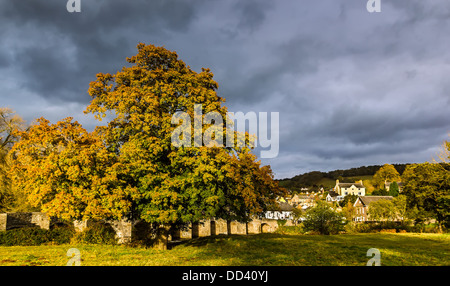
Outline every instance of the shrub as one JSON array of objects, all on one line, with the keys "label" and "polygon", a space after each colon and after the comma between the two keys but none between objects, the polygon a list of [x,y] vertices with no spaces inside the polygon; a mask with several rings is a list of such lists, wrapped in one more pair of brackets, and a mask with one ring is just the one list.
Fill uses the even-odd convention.
[{"label": "shrub", "polygon": [[448,229],[444,227],[440,228],[439,229],[439,225],[434,223],[429,224],[425,224],[421,223],[422,224],[417,224],[411,227],[410,229],[415,232],[424,233],[439,233],[443,232],[444,233],[448,232]]},{"label": "shrub", "polygon": [[72,242],[75,243],[100,244],[117,244],[116,232],[111,225],[99,222],[98,221],[81,232],[76,233],[73,237]]},{"label": "shrub", "polygon": [[341,214],[336,211],[332,209],[330,205],[324,202],[319,201],[316,206],[306,212],[305,220],[303,222],[304,229],[307,231],[314,231],[324,235],[332,234],[336,234],[344,230],[345,223],[344,218]]},{"label": "shrub", "polygon": [[372,223],[359,223],[355,225],[355,232],[362,233],[369,233],[376,232],[380,230],[376,224]]},{"label": "shrub", "polygon": [[[147,222],[143,221],[139,221],[139,222],[135,224],[132,230],[132,240],[130,244],[130,245],[135,246],[151,246],[153,243],[155,239],[156,233],[156,229],[152,225]],[[175,233],[180,230],[175,228],[171,230]],[[183,226],[182,229],[184,229]],[[187,225],[186,228],[187,230]]]},{"label": "shrub", "polygon": [[8,230],[0,233],[0,245],[9,246],[19,245],[20,246],[31,246],[44,244],[48,243],[57,244],[62,244],[69,243],[74,233],[73,229],[66,227],[58,227],[48,230],[42,229],[38,227],[30,227],[28,228],[20,228]]},{"label": "shrub", "polygon": [[285,225],[287,222],[287,220],[277,220],[277,225],[280,227],[285,226]]}]

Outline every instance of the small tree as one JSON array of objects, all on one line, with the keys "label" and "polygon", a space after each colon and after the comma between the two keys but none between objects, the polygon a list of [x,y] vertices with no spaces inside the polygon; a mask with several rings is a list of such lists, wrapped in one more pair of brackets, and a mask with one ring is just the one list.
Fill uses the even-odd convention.
[{"label": "small tree", "polygon": [[294,208],[292,211],[293,219],[295,223],[296,225],[297,223],[304,215],[304,211],[300,208]]},{"label": "small tree", "polygon": [[333,209],[332,209],[330,205],[322,201],[318,201],[316,206],[310,209],[306,212],[304,224],[304,229],[307,231],[316,231],[322,234],[328,235],[331,234],[336,234],[340,231],[343,231],[345,223],[342,215]]},{"label": "small tree", "polygon": [[[438,155],[438,157],[440,160],[440,162],[449,163],[450,163],[450,141],[444,141],[444,143],[442,145],[441,150]],[[450,138],[450,134],[449,132],[449,136]]]},{"label": "small tree", "polygon": [[346,205],[343,207],[342,208],[342,213],[346,219],[347,221],[351,222],[355,216],[356,214],[356,209],[351,201],[348,201]]},{"label": "small tree", "polygon": [[394,203],[390,200],[385,199],[381,199],[379,200],[371,203],[369,207],[368,212],[370,219],[376,221],[384,221],[391,220],[395,218]]},{"label": "small tree", "polygon": [[390,196],[397,197],[399,194],[399,187],[397,183],[396,182],[392,182],[390,185],[389,190],[389,194]]},{"label": "small tree", "polygon": [[373,178],[374,184],[380,188],[384,188],[384,183],[388,181],[395,181],[400,179],[400,175],[399,174],[393,165],[387,164],[385,164],[376,172]]},{"label": "small tree", "polygon": [[339,202],[339,206],[342,207],[348,206],[346,205],[349,203],[354,204],[358,197],[358,195],[350,194],[351,195],[346,195],[343,200]]},{"label": "small tree", "polygon": [[410,213],[407,208],[407,200],[406,196],[402,195],[399,195],[396,197],[392,200],[394,207],[394,211],[396,219],[400,220],[402,223],[407,219],[409,218]]}]

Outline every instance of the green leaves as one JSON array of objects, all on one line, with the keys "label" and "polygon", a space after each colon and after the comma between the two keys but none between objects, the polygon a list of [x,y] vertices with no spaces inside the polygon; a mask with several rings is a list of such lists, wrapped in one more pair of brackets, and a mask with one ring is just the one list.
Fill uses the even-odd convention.
[{"label": "green leaves", "polygon": [[389,164],[385,164],[376,172],[373,178],[374,181],[376,185],[380,188],[384,188],[384,184],[387,182],[399,181],[400,180],[400,176],[394,166]]},{"label": "green leaves", "polygon": [[404,193],[408,198],[408,206],[411,208],[416,207],[419,212],[424,212],[428,213],[440,222],[444,222],[448,226],[450,226],[450,215],[448,208],[444,207],[448,204],[448,197],[450,194],[450,165],[445,163],[424,163],[409,165],[403,174],[402,179],[404,183]]},{"label": "green leaves", "polygon": [[336,234],[344,230],[344,216],[336,211],[327,203],[322,201],[318,201],[316,206],[310,209],[306,212],[305,219],[303,222],[304,228],[307,231],[316,231],[322,234],[328,235],[331,234]]},{"label": "green leaves", "polygon": [[[89,93],[93,99],[84,113],[93,113],[99,121],[109,115],[115,115],[106,126],[97,127],[94,132],[89,133],[70,117],[54,124],[41,117],[28,131],[20,133],[21,139],[14,147],[13,152],[17,158],[15,165],[15,180],[20,187],[26,190],[30,201],[48,214],[68,219],[97,218],[120,218],[124,216],[139,218],[151,223],[180,225],[210,217],[230,218],[245,221],[252,215],[260,214],[284,192],[273,179],[272,170],[267,166],[262,167],[248,148],[199,147],[177,148],[172,145],[172,132],[177,127],[172,124],[172,116],[178,111],[185,111],[193,118],[194,104],[202,104],[203,113],[214,111],[225,119],[227,110],[222,104],[225,100],[217,95],[218,85],[209,69],[204,69],[199,73],[192,70],[173,52],[161,47],[139,44],[137,55],[127,59],[133,66],[125,67],[114,75],[98,73],[96,81],[90,83]],[[202,133],[208,128],[207,124],[202,127]]]}]

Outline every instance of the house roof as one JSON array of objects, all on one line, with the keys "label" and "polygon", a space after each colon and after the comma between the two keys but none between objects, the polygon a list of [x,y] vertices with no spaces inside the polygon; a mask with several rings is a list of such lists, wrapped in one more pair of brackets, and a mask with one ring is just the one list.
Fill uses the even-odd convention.
[{"label": "house roof", "polygon": [[301,195],[297,197],[302,200],[308,199],[311,197],[307,195]]},{"label": "house roof", "polygon": [[339,195],[337,192],[333,191],[329,191],[328,195],[332,197],[340,196]]},{"label": "house roof", "polygon": [[280,203],[279,204],[280,210],[283,211],[291,211],[295,208],[293,206],[287,203],[283,202],[282,202]]},{"label": "house roof", "polygon": [[353,185],[358,188],[364,188],[364,186],[360,183],[339,183],[339,187],[348,188],[352,186]]},{"label": "house roof", "polygon": [[359,196],[358,198],[361,202],[363,205],[367,206],[371,203],[382,199],[388,200],[392,200],[394,198],[391,196]]}]

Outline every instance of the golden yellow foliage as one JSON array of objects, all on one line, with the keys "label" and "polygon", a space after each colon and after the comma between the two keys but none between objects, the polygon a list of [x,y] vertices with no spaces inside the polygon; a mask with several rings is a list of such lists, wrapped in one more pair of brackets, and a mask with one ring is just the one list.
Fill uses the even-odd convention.
[{"label": "golden yellow foliage", "polygon": [[[274,179],[269,166],[262,167],[248,148],[212,147],[173,147],[171,137],[173,132],[172,117],[177,111],[184,111],[194,118],[194,104],[202,104],[203,114],[212,111],[217,112],[225,118],[227,110],[222,104],[226,101],[217,94],[218,85],[213,79],[213,75],[209,69],[204,69],[199,73],[192,71],[176,54],[162,47],[139,44],[137,55],[127,59],[132,66],[125,67],[114,75],[99,73],[89,89],[92,100],[85,112],[94,114],[100,121],[110,112],[116,116],[105,126],[98,127],[90,134],[69,117],[53,125],[43,117],[27,131],[19,133],[21,140],[14,146],[13,153],[16,159],[14,167],[16,184],[27,191],[31,202],[49,214],[65,218],[119,218],[125,216],[143,219],[149,222],[161,224],[182,224],[198,221],[207,217],[219,217],[227,219],[248,220],[250,216],[260,214],[277,201],[276,197],[285,194]],[[203,126],[203,132],[208,128],[208,124]]]},{"label": "golden yellow foliage", "polygon": [[119,183],[113,172],[108,172],[114,165],[114,156],[106,150],[99,137],[95,132],[89,133],[70,117],[52,125],[48,120],[41,118],[26,131],[19,133],[21,140],[13,146],[12,152],[15,158],[13,168],[15,185],[27,192],[29,201],[32,205],[41,207],[42,211],[47,213],[51,216],[56,216],[66,219],[71,219],[115,217],[120,218],[129,211],[130,206],[129,193],[116,189]]}]

